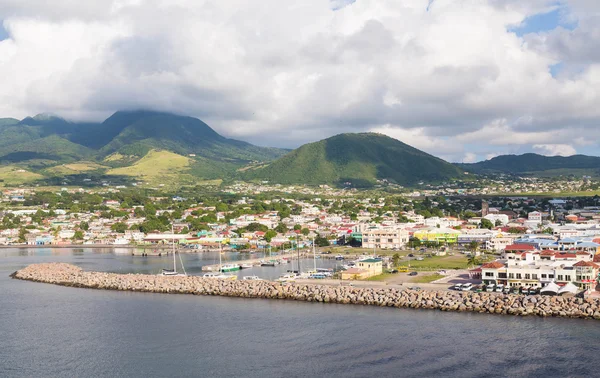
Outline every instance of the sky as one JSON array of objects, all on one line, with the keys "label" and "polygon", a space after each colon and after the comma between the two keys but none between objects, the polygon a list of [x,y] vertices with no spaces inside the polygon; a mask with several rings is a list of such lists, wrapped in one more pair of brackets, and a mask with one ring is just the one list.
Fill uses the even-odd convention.
[{"label": "sky", "polygon": [[125,0],[0,0],[0,70],[4,75],[0,89],[0,116],[17,118],[49,112],[74,121],[101,121],[117,110],[152,109],[199,117],[221,134],[260,145],[291,148],[344,132],[380,132],[452,162],[475,162],[499,155],[534,152],[546,155],[600,154],[600,2],[594,0],[335,0]]}]

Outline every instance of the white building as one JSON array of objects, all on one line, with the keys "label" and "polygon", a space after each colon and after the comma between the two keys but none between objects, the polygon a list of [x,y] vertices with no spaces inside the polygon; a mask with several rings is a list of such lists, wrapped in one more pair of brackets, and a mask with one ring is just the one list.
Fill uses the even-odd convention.
[{"label": "white building", "polygon": [[362,247],[370,249],[398,249],[403,247],[409,242],[409,233],[406,229],[392,228],[383,228],[379,229],[369,229],[363,232],[362,237]]}]

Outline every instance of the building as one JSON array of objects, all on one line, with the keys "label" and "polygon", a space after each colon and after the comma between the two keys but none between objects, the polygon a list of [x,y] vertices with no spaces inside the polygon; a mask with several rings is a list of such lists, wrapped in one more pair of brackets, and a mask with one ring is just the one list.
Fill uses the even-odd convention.
[{"label": "building", "polygon": [[457,243],[460,232],[456,230],[447,228],[442,228],[433,227],[429,228],[425,228],[414,232],[413,236],[418,239],[422,242],[431,242],[443,244],[455,244]]},{"label": "building", "polygon": [[383,264],[381,259],[366,259],[357,262],[356,267],[348,269],[342,272],[342,280],[354,280],[365,279],[382,274],[383,270]]},{"label": "building", "polygon": [[398,249],[403,247],[409,242],[409,234],[407,230],[394,228],[384,228],[382,229],[368,229],[362,233],[362,247],[370,249]]},{"label": "building", "polygon": [[502,284],[506,286],[513,287],[542,288],[552,282],[561,287],[571,283],[583,290],[593,290],[596,286],[596,280],[600,266],[592,261],[593,256],[589,254],[571,254],[548,251],[540,252],[526,252],[510,255],[506,261],[496,261],[482,265],[481,270],[483,284]]}]

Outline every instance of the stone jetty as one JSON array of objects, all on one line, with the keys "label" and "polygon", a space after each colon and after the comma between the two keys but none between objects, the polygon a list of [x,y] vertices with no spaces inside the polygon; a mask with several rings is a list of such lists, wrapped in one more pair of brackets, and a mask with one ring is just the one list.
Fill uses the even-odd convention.
[{"label": "stone jetty", "polygon": [[270,281],[236,281],[205,278],[196,276],[178,277],[168,277],[156,275],[87,272],[76,266],[62,263],[46,263],[31,265],[12,274],[12,278],[74,287],[145,292],[208,295],[248,298],[281,299],[328,303],[366,305],[403,308],[434,309],[445,311],[471,312],[525,316],[562,317],[600,319],[600,300],[588,298],[511,295],[488,293],[437,291],[417,291],[392,288],[372,288],[345,286],[329,286],[314,284],[282,284]]}]

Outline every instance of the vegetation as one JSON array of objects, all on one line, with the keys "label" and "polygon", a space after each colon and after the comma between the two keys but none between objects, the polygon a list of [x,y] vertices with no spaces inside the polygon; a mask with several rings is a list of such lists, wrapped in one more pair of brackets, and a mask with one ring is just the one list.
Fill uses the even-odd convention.
[{"label": "vegetation", "polygon": [[545,177],[566,176],[575,174],[580,177],[585,174],[596,177],[600,176],[600,157],[577,155],[567,157],[557,156],[550,157],[531,153],[520,155],[506,155],[495,157],[489,160],[470,164],[457,164],[462,168],[468,171],[476,173],[503,173],[524,175],[527,174],[540,177]]},{"label": "vegetation", "polygon": [[307,184],[350,184],[357,187],[374,185],[378,179],[404,185],[414,184],[420,181],[436,182],[461,177],[462,173],[460,169],[440,159],[405,144],[395,139],[380,134],[370,133],[342,134],[317,142],[304,145],[263,168],[243,171],[244,177],[251,179],[256,178],[284,184],[302,183]]},{"label": "vegetation", "polygon": [[414,283],[430,283],[445,277],[444,275],[436,274],[428,274],[424,275],[418,275],[414,277],[412,277],[410,281]]}]

